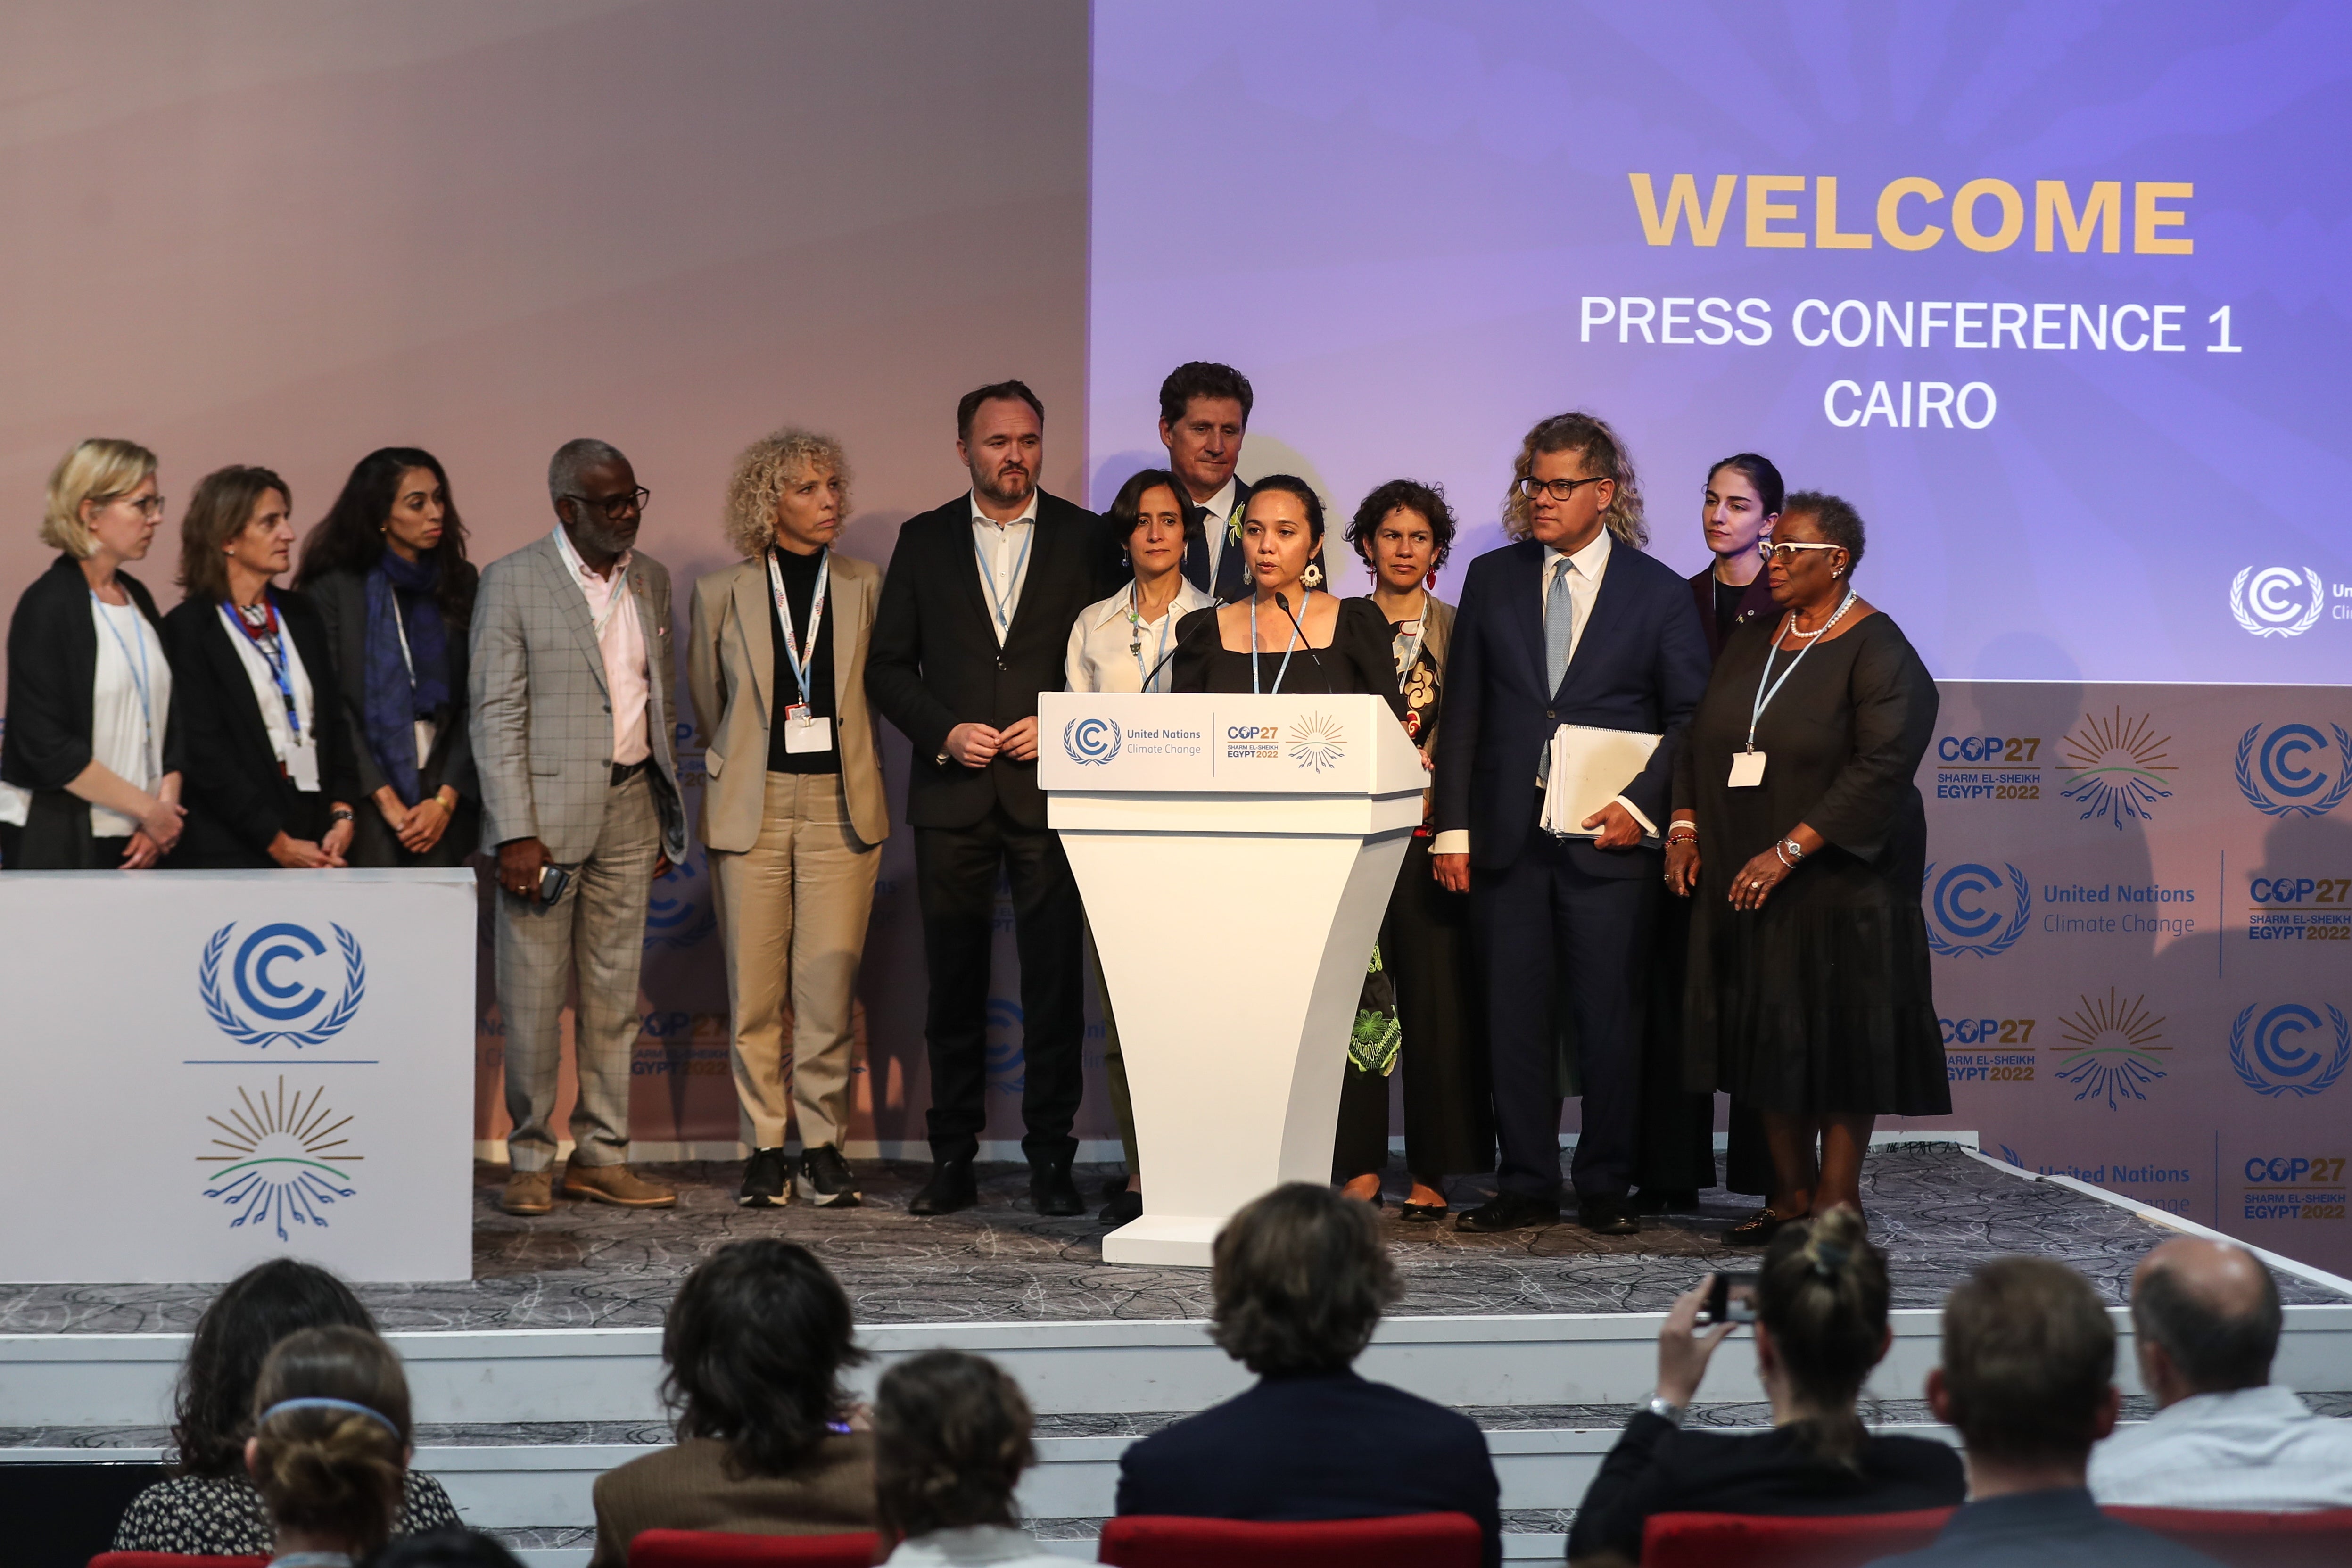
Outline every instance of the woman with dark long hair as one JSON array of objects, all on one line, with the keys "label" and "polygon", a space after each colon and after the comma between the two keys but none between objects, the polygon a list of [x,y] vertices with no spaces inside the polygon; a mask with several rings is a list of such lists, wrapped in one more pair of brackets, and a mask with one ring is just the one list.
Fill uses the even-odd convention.
[{"label": "woman with dark long hair", "polygon": [[352,769],[372,805],[359,811],[350,863],[375,867],[457,865],[474,850],[478,802],[467,711],[467,635],[479,573],[466,556],[466,531],[438,459],[418,447],[383,447],[369,454],[353,468],[335,503],[305,540],[295,584],[313,600],[331,641]]}]

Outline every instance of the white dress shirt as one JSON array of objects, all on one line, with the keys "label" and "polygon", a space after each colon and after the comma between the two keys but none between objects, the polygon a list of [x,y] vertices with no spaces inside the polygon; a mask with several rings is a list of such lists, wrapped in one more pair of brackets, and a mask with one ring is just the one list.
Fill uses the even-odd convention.
[{"label": "white dress shirt", "polygon": [[884,1562],[891,1568],[955,1568],[966,1564],[987,1564],[991,1568],[1066,1568],[1070,1559],[1046,1553],[1025,1531],[1000,1526],[981,1526],[937,1531],[925,1535],[902,1541]]},{"label": "white dress shirt", "polygon": [[2124,1426],[2092,1449],[2087,1485],[2099,1505],[2166,1507],[2225,1510],[2284,1511],[2352,1507],[2352,1422],[2315,1415],[2291,1389],[2275,1384],[2189,1397],[2157,1412],[2147,1422]]},{"label": "white dress shirt", "polygon": [[636,613],[634,592],[625,591],[634,551],[621,553],[605,577],[590,571],[560,523],[554,532],[564,560],[586,601],[604,666],[614,720],[613,763],[620,766],[642,763],[650,758],[648,655],[644,634]]},{"label": "white dress shirt", "polygon": [[[134,604],[111,606],[91,594],[91,606],[97,638],[97,657],[92,692],[92,759],[134,786],[152,794],[163,773],[163,749],[173,689],[172,671],[156,632]],[[128,837],[142,824],[93,803],[89,807],[93,837]],[[282,702],[272,679],[265,712],[274,709],[283,726]]]},{"label": "white dress shirt", "polygon": [[1175,626],[1184,615],[1213,605],[1213,598],[1192,585],[1178,574],[1178,594],[1160,618],[1137,625],[1131,616],[1133,584],[1081,611],[1072,626],[1066,657],[1066,685],[1072,691],[1129,693],[1145,690],[1163,693],[1171,689]]},{"label": "white dress shirt", "polygon": [[1236,502],[1238,486],[1235,479],[1230,476],[1223,485],[1204,505],[1203,527],[1209,559],[1209,581],[1213,587],[1223,552],[1229,543],[1229,532]]},{"label": "white dress shirt", "polygon": [[1033,488],[1027,505],[1017,518],[1000,525],[982,510],[976,492],[971,498],[971,516],[974,545],[981,569],[982,595],[998,643],[1003,647],[1016,614],[1034,547],[1039,493]]}]

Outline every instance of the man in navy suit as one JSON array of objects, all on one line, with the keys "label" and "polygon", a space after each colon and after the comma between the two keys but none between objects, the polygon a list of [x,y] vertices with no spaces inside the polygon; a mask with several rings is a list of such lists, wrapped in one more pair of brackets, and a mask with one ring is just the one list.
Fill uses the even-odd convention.
[{"label": "man in navy suit", "polygon": [[1226,364],[1191,361],[1170,374],[1160,389],[1159,436],[1169,453],[1169,465],[1184,487],[1190,537],[1181,570],[1194,587],[1224,602],[1240,598],[1246,580],[1244,555],[1234,535],[1252,488],[1238,479],[1235,471],[1255,396],[1248,378]]},{"label": "man in navy suit", "polygon": [[[1472,562],[1457,610],[1434,779],[1434,871],[1449,890],[1468,891],[1486,989],[1500,1157],[1497,1196],[1458,1218],[1458,1229],[1496,1232],[1559,1219],[1561,1024],[1580,1068],[1583,1121],[1571,1173],[1582,1224],[1598,1234],[1630,1235],[1639,1228],[1628,1201],[1639,1121],[1644,971],[1664,870],[1654,835],[1668,817],[1674,753],[1710,675],[1706,637],[1685,581],[1637,547],[1644,537],[1633,468],[1617,436],[1598,417],[1576,412],[1544,419],[1525,438],[1505,520],[1517,541]],[[1557,837],[1540,829],[1541,776],[1552,732],[1563,723],[1663,735],[1645,769],[1583,826],[1594,837]]]}]

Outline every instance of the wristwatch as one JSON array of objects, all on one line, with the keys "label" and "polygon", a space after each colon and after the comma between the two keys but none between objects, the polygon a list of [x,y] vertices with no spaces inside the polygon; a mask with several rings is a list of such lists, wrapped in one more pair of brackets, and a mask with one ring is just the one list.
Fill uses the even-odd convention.
[{"label": "wristwatch", "polygon": [[1686,1406],[1674,1404],[1654,1393],[1647,1404],[1648,1413],[1664,1419],[1676,1428],[1683,1427],[1686,1414]]}]

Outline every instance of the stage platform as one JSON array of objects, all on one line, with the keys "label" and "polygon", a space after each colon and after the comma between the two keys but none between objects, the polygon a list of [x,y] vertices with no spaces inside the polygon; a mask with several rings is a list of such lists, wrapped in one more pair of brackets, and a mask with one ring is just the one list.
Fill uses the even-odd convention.
[{"label": "stage platform", "polygon": [[[746,1212],[733,1203],[736,1165],[653,1167],[681,1188],[677,1211],[641,1214],[567,1202],[543,1220],[516,1220],[494,1208],[501,1169],[478,1167],[474,1279],[465,1283],[360,1288],[408,1362],[420,1421],[418,1467],[438,1475],[469,1521],[499,1532],[536,1564],[584,1563],[593,1477],[667,1437],[656,1393],[660,1314],[683,1273],[719,1244],[751,1235],[784,1235],[817,1251],[848,1288],[876,1361],[860,1373],[866,1385],[892,1357],[943,1344],[994,1355],[1022,1380],[1040,1415],[1040,1459],[1023,1498],[1040,1531],[1081,1559],[1111,1506],[1118,1452],[1136,1436],[1238,1391],[1248,1378],[1205,1340],[1206,1271],[1104,1265],[1097,1221],[1042,1219],[1027,1211],[1025,1169],[985,1168],[980,1208],[928,1221],[903,1213],[922,1166],[864,1165],[865,1207]],[[1696,1213],[1649,1217],[1637,1237],[1595,1238],[1571,1225],[1491,1237],[1382,1220],[1406,1292],[1361,1363],[1363,1371],[1469,1413],[1487,1430],[1505,1492],[1511,1559],[1559,1558],[1567,1519],[1628,1413],[1650,1392],[1658,1317],[1708,1267],[1742,1258],[1719,1238],[1753,1204],[1714,1192]],[[1866,1205],[1894,1268],[1896,1345],[1870,1388],[1882,1425],[1938,1435],[1919,1401],[1944,1292],[1982,1259],[2009,1251],[2053,1255],[2084,1270],[2121,1313],[2130,1268],[2179,1224],[2063,1178],[2037,1178],[1948,1142],[1878,1148],[1866,1166]],[[0,1462],[156,1463],[165,1458],[171,1382],[207,1287],[0,1287]],[[2281,1260],[2290,1332],[2277,1374],[2332,1414],[2352,1414],[2352,1284]],[[1748,1352],[1735,1344],[1719,1356],[1694,1419],[1728,1426],[1767,1420]],[[1464,1205],[1484,1194],[1466,1181],[1452,1195]]]}]

